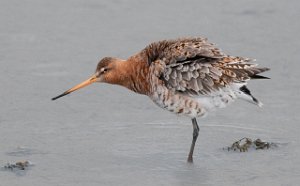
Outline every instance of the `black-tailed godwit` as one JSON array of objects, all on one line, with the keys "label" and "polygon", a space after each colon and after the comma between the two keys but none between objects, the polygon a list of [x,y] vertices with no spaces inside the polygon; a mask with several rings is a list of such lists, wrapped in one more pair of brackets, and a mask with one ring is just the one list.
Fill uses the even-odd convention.
[{"label": "black-tailed godwit", "polygon": [[260,68],[248,58],[231,56],[225,54],[213,44],[208,42],[207,39],[199,38],[184,38],[173,40],[165,40],[152,43],[138,53],[130,57],[126,60],[110,57],[103,58],[98,64],[95,72],[90,78],[68,90],[56,97],[52,98],[53,101],[74,91],[96,82],[101,82],[120,85],[129,89],[137,93],[146,95],[155,103],[160,107],[176,114],[190,117],[192,121],[193,131],[193,137],[192,142],[188,156],[188,162],[193,162],[193,153],[199,130],[196,118],[203,117],[207,113],[218,108],[222,108],[229,104],[238,98],[248,101],[262,107],[262,103],[252,96],[249,90],[246,86],[248,80],[253,79],[264,79],[268,78],[257,74],[269,70],[268,68]]}]

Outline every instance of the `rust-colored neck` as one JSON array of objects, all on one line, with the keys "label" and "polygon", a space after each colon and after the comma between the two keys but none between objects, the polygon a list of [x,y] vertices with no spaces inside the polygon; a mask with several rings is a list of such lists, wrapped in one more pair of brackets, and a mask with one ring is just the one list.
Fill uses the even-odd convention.
[{"label": "rust-colored neck", "polygon": [[105,82],[112,84],[115,84],[123,86],[135,92],[142,94],[148,94],[149,90],[150,90],[148,77],[149,71],[149,65],[140,58],[141,57],[136,56],[132,56],[127,60],[116,60],[114,63],[114,70],[109,74],[105,77]]}]

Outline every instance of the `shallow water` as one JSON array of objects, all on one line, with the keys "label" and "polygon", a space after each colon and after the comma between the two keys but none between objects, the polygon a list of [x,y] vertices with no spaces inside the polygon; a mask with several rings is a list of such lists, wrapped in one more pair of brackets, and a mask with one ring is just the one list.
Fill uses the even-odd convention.
[{"label": "shallow water", "polygon": [[[31,0],[21,1],[0,1],[0,82],[1,86],[0,97],[0,166],[22,160],[29,160],[35,165],[21,174],[8,171],[0,171],[0,185],[144,185],[299,185],[300,179],[299,98],[300,88],[299,61],[300,31],[298,1],[248,0],[250,1],[190,1],[183,4],[179,1],[125,1],[118,0],[106,2],[93,0],[45,1]],[[182,37],[183,36],[206,36],[229,54],[256,58],[260,65],[273,69],[265,74],[272,80],[252,81],[249,86],[255,96],[266,105],[261,109],[242,101],[238,101],[228,108],[212,113],[206,118],[197,120],[201,129],[195,151],[194,164],[187,164],[186,159],[192,136],[192,128],[190,119],[175,116],[156,107],[147,97],[134,94],[123,88],[107,85],[94,85],[53,102],[51,98],[90,76],[94,71],[98,60],[105,56],[113,56],[125,58],[137,52],[150,42],[162,39]],[[226,152],[222,148],[243,137],[259,138],[263,140],[282,144],[277,148],[264,151],[251,151],[247,153]]]}]

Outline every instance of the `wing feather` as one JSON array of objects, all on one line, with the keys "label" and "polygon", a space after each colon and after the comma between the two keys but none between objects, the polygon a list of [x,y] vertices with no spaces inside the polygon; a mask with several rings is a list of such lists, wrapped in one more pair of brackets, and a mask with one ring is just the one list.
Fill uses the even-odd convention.
[{"label": "wing feather", "polygon": [[164,80],[166,86],[170,89],[191,95],[208,95],[215,91],[227,86],[232,83],[237,82],[244,82],[259,73],[269,70],[268,68],[258,68],[256,64],[252,63],[252,59],[240,57],[235,57],[226,55],[218,48],[214,44],[207,42],[206,38],[183,38],[185,39],[171,40],[166,40],[150,44],[150,45],[143,50],[143,52],[146,56],[148,60],[148,64],[152,64],[155,65],[154,61],[159,61],[163,63],[165,67],[160,76],[162,80]]}]

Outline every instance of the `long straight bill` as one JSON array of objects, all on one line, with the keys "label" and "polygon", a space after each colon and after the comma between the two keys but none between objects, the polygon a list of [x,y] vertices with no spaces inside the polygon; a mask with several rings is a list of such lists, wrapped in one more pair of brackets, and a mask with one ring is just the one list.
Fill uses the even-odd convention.
[{"label": "long straight bill", "polygon": [[94,74],[92,77],[77,85],[61,94],[51,99],[54,100],[55,100],[64,96],[70,94],[70,93],[82,88],[87,86],[97,81],[97,78]]}]

